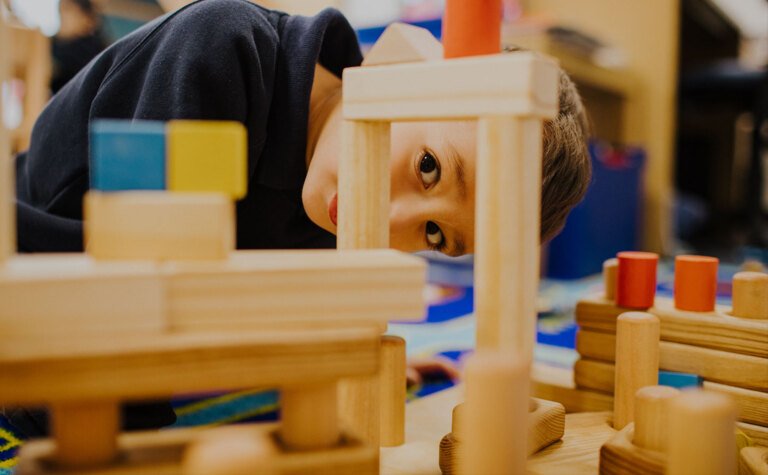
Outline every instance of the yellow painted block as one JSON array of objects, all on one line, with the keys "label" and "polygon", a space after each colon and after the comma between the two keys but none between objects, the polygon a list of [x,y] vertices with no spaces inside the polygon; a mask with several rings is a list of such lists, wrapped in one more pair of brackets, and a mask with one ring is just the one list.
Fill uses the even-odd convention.
[{"label": "yellow painted block", "polygon": [[172,191],[213,191],[226,193],[236,200],[245,196],[247,189],[247,138],[245,126],[237,122],[215,121],[179,121],[169,121],[167,131],[167,169],[168,189]]},{"label": "yellow painted block", "polygon": [[221,193],[171,193],[159,191],[134,191],[115,193],[105,193],[89,191],[84,200],[84,231],[87,253],[97,259],[183,260],[220,259],[226,258],[235,246],[235,213],[233,200]]}]

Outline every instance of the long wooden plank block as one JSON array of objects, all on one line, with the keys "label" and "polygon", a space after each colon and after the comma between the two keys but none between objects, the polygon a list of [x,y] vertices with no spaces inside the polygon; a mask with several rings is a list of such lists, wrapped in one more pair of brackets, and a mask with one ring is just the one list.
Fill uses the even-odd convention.
[{"label": "long wooden plank block", "polygon": [[[0,119],[0,267],[16,250],[15,181],[15,167],[11,157],[10,133],[5,126],[5,122]],[[11,54],[12,48],[10,44],[12,36],[9,31],[4,19],[0,17],[0,84],[4,84],[10,74],[10,62],[13,55]],[[3,94],[0,94],[0,111],[5,111]]]},{"label": "long wooden plank block", "polygon": [[[663,341],[659,343],[660,354],[659,367],[664,370],[691,373],[696,374],[708,380],[761,391],[768,391],[768,359],[671,342]],[[610,362],[614,361],[615,349],[615,336],[611,334],[579,330],[577,337],[577,350],[583,357]]]},{"label": "long wooden plank block", "polygon": [[362,322],[398,320],[421,320],[425,314],[423,287],[425,279],[425,262],[420,258],[391,250],[313,250],[309,251],[243,251],[232,254],[227,261],[170,262],[162,268],[167,275],[169,323],[174,331],[205,331],[213,329],[240,329],[271,325],[328,325],[346,322]]},{"label": "long wooden plank block", "polygon": [[557,112],[557,94],[558,74],[557,65],[551,60],[528,52],[512,54],[458,58],[447,60],[344,69],[344,118],[362,120],[447,120],[482,116],[505,115],[537,116],[543,118],[554,118]]},{"label": "long wooden plank block", "polygon": [[[676,310],[669,299],[656,298],[656,305],[648,311],[658,316],[661,322],[661,340],[688,344],[748,355],[768,358],[768,320],[758,320],[734,317],[728,313],[730,309],[719,305],[713,313],[701,313]],[[601,332],[615,333],[617,315],[630,310],[619,307],[599,295],[579,300],[576,309],[576,320],[580,327]]]},{"label": "long wooden plank block", "polygon": [[85,339],[71,338],[51,339],[35,346],[23,341],[5,341],[0,350],[0,404],[38,404],[53,401],[75,401],[79,399],[130,399],[168,396],[172,394],[272,385],[276,386],[327,381],[344,377],[370,375],[378,371],[380,338],[378,328],[362,327],[341,329],[269,330],[158,335]]},{"label": "long wooden plank block", "polygon": [[17,256],[9,260],[4,268],[0,268],[0,333],[5,341],[12,339],[46,337],[72,338],[98,335],[103,336],[130,333],[159,333],[165,329],[165,295],[164,284],[154,264],[146,262],[98,262],[82,254],[36,255]]}]

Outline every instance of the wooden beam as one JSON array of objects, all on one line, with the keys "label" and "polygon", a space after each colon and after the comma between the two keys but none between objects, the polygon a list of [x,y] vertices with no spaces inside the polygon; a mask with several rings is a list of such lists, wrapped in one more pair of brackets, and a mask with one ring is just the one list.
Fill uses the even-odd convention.
[{"label": "wooden beam", "polygon": [[498,55],[461,58],[432,62],[397,64],[372,68],[348,68],[344,70],[344,100],[343,113],[345,119],[366,120],[451,120],[497,115],[555,118],[558,108],[557,98],[558,68],[554,61],[532,53],[515,53]]},{"label": "wooden beam", "polygon": [[[4,120],[0,119],[0,266],[2,266],[6,259],[16,252],[16,223],[15,200],[15,168],[11,159],[10,132],[6,129]],[[4,17],[0,14],[0,84],[4,84],[10,75],[11,47],[11,36]],[[0,113],[5,110],[2,97],[0,97]]]}]

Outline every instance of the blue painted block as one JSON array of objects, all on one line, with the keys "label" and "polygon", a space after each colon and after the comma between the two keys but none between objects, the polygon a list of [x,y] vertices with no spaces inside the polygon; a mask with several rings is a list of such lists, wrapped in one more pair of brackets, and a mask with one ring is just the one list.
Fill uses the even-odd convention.
[{"label": "blue painted block", "polygon": [[92,189],[103,191],[146,190],[166,190],[166,146],[165,123],[152,121],[106,120],[98,120],[93,122],[91,130],[90,184]]},{"label": "blue painted block", "polygon": [[659,371],[658,382],[659,385],[675,387],[680,389],[692,387],[698,387],[702,386],[702,378],[699,376],[694,374],[663,371]]}]

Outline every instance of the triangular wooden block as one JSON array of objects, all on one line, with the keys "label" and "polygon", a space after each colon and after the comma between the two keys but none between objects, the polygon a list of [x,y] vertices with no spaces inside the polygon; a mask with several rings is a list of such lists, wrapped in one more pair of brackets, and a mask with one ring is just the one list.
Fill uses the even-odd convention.
[{"label": "triangular wooden block", "polygon": [[401,23],[392,23],[383,33],[367,54],[362,64],[364,66],[379,65],[397,63],[416,62],[441,59],[443,55],[442,45],[427,29]]}]

